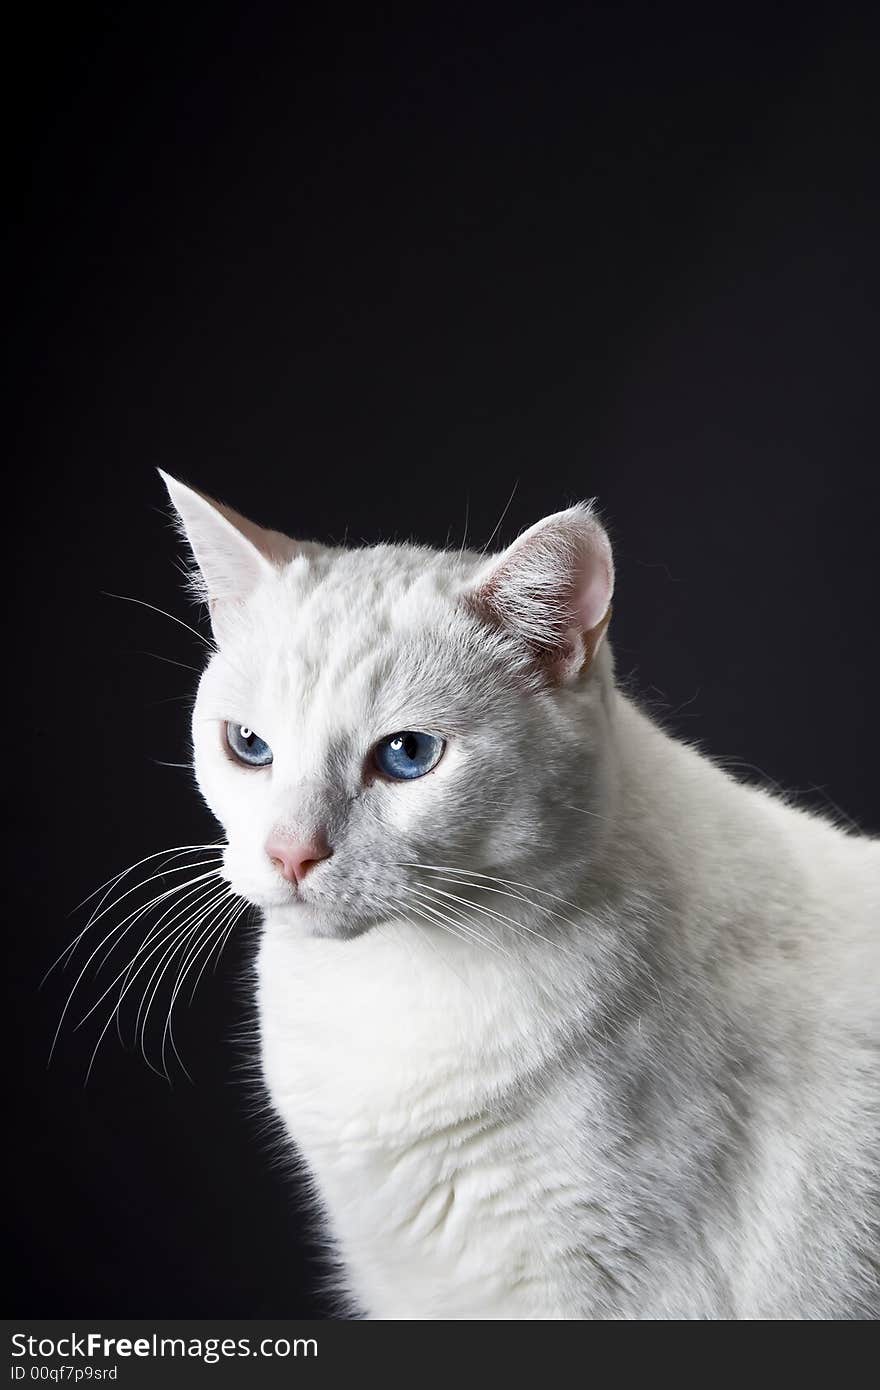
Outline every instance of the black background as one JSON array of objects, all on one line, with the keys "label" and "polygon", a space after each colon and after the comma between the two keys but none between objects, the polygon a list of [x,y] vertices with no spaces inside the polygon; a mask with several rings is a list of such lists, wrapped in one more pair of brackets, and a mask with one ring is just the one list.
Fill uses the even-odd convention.
[{"label": "black background", "polygon": [[455,6],[293,13],[293,6],[75,6],[8,36],[9,80],[25,78],[10,109],[14,330],[8,334],[7,657],[6,785],[13,896],[7,911],[7,1206],[15,1243],[10,1313],[37,1316],[316,1316],[327,1309],[295,1179],[276,1159],[239,1036],[250,1023],[242,978],[254,939],[243,930],[177,1030],[194,1083],[164,1083],[109,1034],[87,1087],[88,1030],[65,1032],[51,1071],[44,1060],[71,978],[38,979],[84,918],[68,911],[105,877],[155,848],[215,838],[184,769],[186,708],[196,676],[143,653],[197,665],[200,643],[165,618],[100,593],[134,595],[190,622],[156,464],[286,531],[326,539],[418,538],[485,542],[508,504],[498,539],[578,497],[597,496],[616,543],[619,577],[613,636],[620,670],[670,725],[753,776],[775,780],[877,832],[877,185],[874,138],[879,47],[856,7],[765,7],[755,22],[711,9],[703,26],[662,6]]}]

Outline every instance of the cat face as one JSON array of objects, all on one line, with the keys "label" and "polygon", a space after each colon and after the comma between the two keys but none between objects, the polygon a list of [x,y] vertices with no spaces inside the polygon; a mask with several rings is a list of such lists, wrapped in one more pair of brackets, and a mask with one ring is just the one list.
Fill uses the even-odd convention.
[{"label": "cat face", "polygon": [[[584,799],[585,785],[600,795],[602,759],[600,644],[609,609],[613,571],[606,537],[588,508],[574,508],[539,524],[493,559],[402,545],[346,550],[297,543],[259,528],[171,479],[165,479],[199,567],[197,586],[210,605],[217,648],[202,677],[193,716],[195,767],[200,790],[226,833],[225,876],[238,893],[296,932],[344,937],[396,916],[430,924],[441,911],[458,911],[440,876],[443,870],[528,883],[564,877],[568,859],[582,861],[590,821],[570,811],[596,812]],[[433,891],[422,888],[430,872]]]}]

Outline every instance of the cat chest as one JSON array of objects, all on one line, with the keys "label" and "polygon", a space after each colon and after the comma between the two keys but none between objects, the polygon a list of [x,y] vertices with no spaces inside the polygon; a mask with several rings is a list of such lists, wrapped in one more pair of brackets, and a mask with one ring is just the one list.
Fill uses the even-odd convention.
[{"label": "cat chest", "polygon": [[453,1118],[448,1110],[441,1119],[434,1101],[413,1089],[407,1097],[388,1097],[380,1110],[345,1088],[315,1078],[307,1085],[274,1084],[271,1039],[265,1045],[270,1092],[286,1128],[312,1174],[356,1304],[374,1317],[510,1317],[540,1305],[547,1317],[560,1316],[563,1299],[553,1255],[562,1253],[564,1231],[573,1227],[564,1192],[575,1191],[574,1174],[548,1173],[547,1155],[527,1121],[514,1122],[491,1113]]},{"label": "cat chest", "polygon": [[356,1302],[373,1316],[515,1317],[525,1290],[553,1318],[562,1296],[556,1286],[577,1187],[575,1172],[548,1163],[548,1135],[529,1108],[510,1104],[518,1085],[514,1055],[506,1045],[495,1046],[503,1020],[415,1007],[401,994],[378,1011],[366,988],[359,997],[335,998],[271,967],[265,959],[259,988],[263,1074],[275,1109],[313,1175]]}]

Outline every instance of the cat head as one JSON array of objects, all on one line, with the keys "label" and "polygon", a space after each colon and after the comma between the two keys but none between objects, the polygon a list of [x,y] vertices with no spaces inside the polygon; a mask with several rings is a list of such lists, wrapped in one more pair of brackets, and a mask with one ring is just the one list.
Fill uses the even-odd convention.
[{"label": "cat head", "polygon": [[232,887],[272,919],[307,933],[345,937],[393,917],[429,925],[455,921],[460,899],[497,881],[559,892],[582,870],[599,827],[611,661],[604,638],[614,586],[610,544],[590,505],[578,505],[539,521],[499,555],[438,551],[407,544],[344,549],[297,541],[257,526],[231,509],[162,474],[195,562],[191,587],[209,607],[216,647],[201,678],[192,725],[196,777],[203,796],[226,833],[224,873]]}]

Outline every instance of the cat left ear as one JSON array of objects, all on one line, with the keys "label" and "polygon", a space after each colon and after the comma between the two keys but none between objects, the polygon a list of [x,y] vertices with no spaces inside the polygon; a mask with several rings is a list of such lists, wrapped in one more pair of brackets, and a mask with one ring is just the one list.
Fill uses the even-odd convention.
[{"label": "cat left ear", "polygon": [[589,504],[580,504],[547,517],[523,533],[508,549],[488,563],[467,596],[469,604],[483,619],[521,639],[553,683],[566,684],[588,668],[594,660],[610,620],[614,580],[613,556],[607,534]]},{"label": "cat left ear", "polygon": [[217,617],[226,604],[243,602],[262,580],[274,576],[295,550],[295,543],[279,533],[265,530],[225,505],[212,499],[159,470],[177,514],[181,531],[189,545],[198,568],[193,587],[197,597],[208,603],[216,633]]}]

